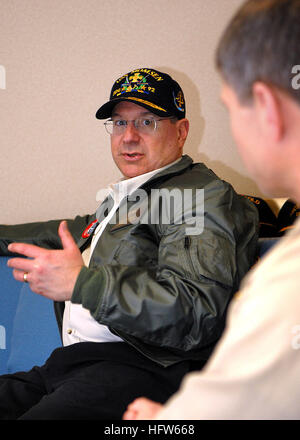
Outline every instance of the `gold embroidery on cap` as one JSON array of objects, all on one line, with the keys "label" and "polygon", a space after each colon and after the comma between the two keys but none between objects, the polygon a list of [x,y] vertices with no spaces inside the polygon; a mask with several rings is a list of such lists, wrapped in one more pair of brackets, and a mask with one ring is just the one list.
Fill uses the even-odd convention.
[{"label": "gold embroidery on cap", "polygon": [[139,98],[133,97],[126,97],[126,99],[134,100],[140,102],[141,102],[149,106],[162,111],[166,112],[166,110],[152,103]]}]

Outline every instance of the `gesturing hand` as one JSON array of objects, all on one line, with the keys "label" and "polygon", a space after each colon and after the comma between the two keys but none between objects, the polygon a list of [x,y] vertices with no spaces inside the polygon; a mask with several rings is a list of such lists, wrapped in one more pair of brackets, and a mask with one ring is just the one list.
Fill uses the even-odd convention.
[{"label": "gesturing hand", "polygon": [[70,299],[79,273],[84,263],[80,252],[73,238],[68,229],[66,221],[61,221],[58,232],[62,242],[63,250],[49,250],[33,245],[21,243],[11,243],[8,247],[9,251],[23,255],[30,258],[13,258],[8,261],[8,266],[14,268],[13,273],[16,280],[20,281],[24,281],[24,273],[28,273],[27,280],[32,290],[36,293],[57,301],[64,301]]}]

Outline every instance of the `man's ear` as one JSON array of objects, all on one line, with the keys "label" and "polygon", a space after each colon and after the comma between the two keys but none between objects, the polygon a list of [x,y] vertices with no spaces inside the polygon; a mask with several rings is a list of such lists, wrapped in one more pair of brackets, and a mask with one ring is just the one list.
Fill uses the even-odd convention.
[{"label": "man's ear", "polygon": [[284,130],[284,121],[281,104],[275,89],[265,83],[261,82],[255,82],[252,89],[253,97],[253,101],[261,131],[268,137],[273,141],[278,142],[282,138]]},{"label": "man's ear", "polygon": [[181,147],[182,146],[183,146],[186,140],[189,130],[189,123],[188,119],[184,118],[185,119],[178,120],[176,124],[177,124],[178,141]]}]

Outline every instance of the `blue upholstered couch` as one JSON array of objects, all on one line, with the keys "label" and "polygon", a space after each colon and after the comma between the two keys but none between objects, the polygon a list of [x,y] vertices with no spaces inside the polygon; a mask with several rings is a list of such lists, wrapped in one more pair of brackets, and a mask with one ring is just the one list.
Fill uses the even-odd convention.
[{"label": "blue upholstered couch", "polygon": [[[35,365],[42,365],[53,350],[61,345],[61,341],[57,325],[52,301],[44,297],[34,294],[30,289],[29,285],[15,281],[12,274],[12,270],[6,266],[8,258],[4,257],[0,257],[0,374],[18,371],[24,371],[28,370]],[[276,241],[276,239],[260,239],[258,252],[260,256],[266,252]]]},{"label": "blue upholstered couch", "polygon": [[17,282],[13,277],[11,269],[7,267],[7,257],[0,257],[0,374],[18,371],[25,371],[36,365],[42,365],[52,351],[57,347],[61,345],[61,341],[54,312],[53,302],[46,298],[35,294],[31,291],[28,284]]}]

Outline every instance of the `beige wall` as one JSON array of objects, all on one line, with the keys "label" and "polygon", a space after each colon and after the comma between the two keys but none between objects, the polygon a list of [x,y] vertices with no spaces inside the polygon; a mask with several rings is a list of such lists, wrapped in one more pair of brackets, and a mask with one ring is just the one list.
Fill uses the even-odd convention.
[{"label": "beige wall", "polygon": [[241,0],[116,0],[0,0],[0,119],[1,123],[0,146],[1,150],[0,223],[16,223],[65,217],[92,212],[97,208],[96,195],[97,191],[119,176],[110,156],[109,139],[101,123],[94,116],[98,107],[107,100],[113,81],[120,75],[138,67],[151,67],[168,72],[182,84],[187,101],[187,113],[191,123],[191,130],[185,151],[197,161],[203,161],[222,177],[231,182],[238,192],[260,195],[259,190],[249,177],[238,156],[229,131],[227,115],[219,100],[220,81],[213,64],[213,56],[218,38],[228,19],[240,4]]}]

